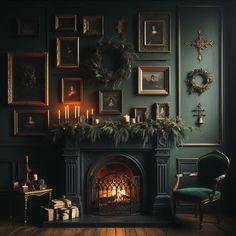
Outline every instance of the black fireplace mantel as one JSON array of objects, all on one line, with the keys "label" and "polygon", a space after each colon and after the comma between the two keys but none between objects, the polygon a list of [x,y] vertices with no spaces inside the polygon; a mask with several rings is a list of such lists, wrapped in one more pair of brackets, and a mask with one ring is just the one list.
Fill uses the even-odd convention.
[{"label": "black fireplace mantel", "polygon": [[[154,188],[156,189],[155,196],[153,200],[152,215],[162,220],[169,220],[172,218],[171,201],[169,189],[169,170],[170,148],[169,141],[167,136],[162,136],[157,138],[154,145],[148,145],[144,146],[139,144],[125,144],[116,146],[108,144],[87,144],[72,146],[68,146],[64,148],[63,153],[63,157],[65,161],[65,184],[66,182],[65,191],[66,195],[76,199],[80,207],[81,212],[86,214],[83,203],[85,199],[84,200],[82,196],[85,194],[82,193],[83,189],[84,173],[84,160],[86,152],[95,153],[105,153],[106,156],[108,152],[109,153],[121,154],[132,153],[143,153],[147,152],[151,154],[152,161],[156,164],[152,166],[155,173],[155,182],[153,179]],[[95,157],[93,161],[96,161]]]}]

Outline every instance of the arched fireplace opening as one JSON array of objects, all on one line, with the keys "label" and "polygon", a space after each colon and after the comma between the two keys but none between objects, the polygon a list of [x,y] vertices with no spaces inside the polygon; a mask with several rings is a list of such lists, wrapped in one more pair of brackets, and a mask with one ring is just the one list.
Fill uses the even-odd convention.
[{"label": "arched fireplace opening", "polygon": [[90,186],[89,190],[90,192],[90,199],[89,203],[90,207],[92,213],[102,215],[129,215],[136,214],[140,212],[140,198],[141,200],[140,188],[141,174],[137,165],[133,160],[122,155],[108,157],[107,158],[95,166],[94,171],[90,174],[89,178]]}]

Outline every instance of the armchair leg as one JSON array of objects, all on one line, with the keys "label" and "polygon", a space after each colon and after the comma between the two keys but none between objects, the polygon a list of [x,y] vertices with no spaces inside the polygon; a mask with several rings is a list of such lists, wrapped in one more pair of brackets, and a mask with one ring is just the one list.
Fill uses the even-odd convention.
[{"label": "armchair leg", "polygon": [[196,219],[198,216],[198,212],[199,208],[198,210],[198,204],[195,204],[195,214],[194,215]]},{"label": "armchair leg", "polygon": [[217,224],[220,224],[220,200],[216,201],[216,212]]},{"label": "armchair leg", "polygon": [[203,214],[202,208],[202,204],[200,202],[199,204],[199,227],[200,231],[202,228]]},{"label": "armchair leg", "polygon": [[174,196],[173,201],[173,217],[176,217],[176,198]]}]

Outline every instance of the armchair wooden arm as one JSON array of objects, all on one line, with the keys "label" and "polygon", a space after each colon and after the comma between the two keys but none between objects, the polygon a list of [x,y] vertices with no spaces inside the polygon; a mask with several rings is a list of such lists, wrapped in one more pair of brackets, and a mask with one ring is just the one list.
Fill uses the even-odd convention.
[{"label": "armchair wooden arm", "polygon": [[194,177],[192,176],[196,176],[199,174],[196,172],[185,172],[177,174],[176,175],[176,181],[174,187],[173,186],[173,191],[176,191],[178,188],[180,183],[180,179],[185,176]]},{"label": "armchair wooden arm", "polygon": [[215,185],[213,190],[209,197],[211,201],[212,201],[216,191],[218,190],[220,185],[221,181],[225,179],[226,175],[227,174],[222,174],[224,175],[221,175],[216,178],[215,179]]}]

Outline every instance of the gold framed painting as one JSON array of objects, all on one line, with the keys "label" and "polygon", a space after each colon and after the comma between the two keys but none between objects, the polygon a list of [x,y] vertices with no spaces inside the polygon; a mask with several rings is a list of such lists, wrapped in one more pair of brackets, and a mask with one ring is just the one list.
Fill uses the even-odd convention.
[{"label": "gold framed painting", "polygon": [[83,19],[83,34],[87,36],[100,36],[104,35],[104,16],[84,16]]},{"label": "gold framed painting", "polygon": [[170,108],[169,103],[156,103],[156,119],[158,120],[162,120],[166,118],[169,118],[170,114]]},{"label": "gold framed painting", "polygon": [[19,52],[17,53],[8,53],[8,105],[25,105],[44,106],[48,105],[48,54],[43,52],[28,53],[22,52],[24,53]]},{"label": "gold framed painting", "polygon": [[139,52],[169,52],[171,51],[170,28],[170,20],[171,18],[169,13],[159,12],[140,12],[139,15]]},{"label": "gold framed painting", "polygon": [[170,91],[170,67],[166,66],[139,66],[138,69],[138,94],[141,95],[160,95],[164,96],[169,95]]},{"label": "gold framed painting", "polygon": [[79,68],[79,37],[57,37],[56,40],[56,47],[57,51],[56,60],[56,67],[59,68]]},{"label": "gold framed painting", "polygon": [[47,134],[49,126],[49,110],[14,110],[14,135],[17,136],[43,136]]},{"label": "gold framed painting", "polygon": [[77,29],[77,16],[75,15],[56,15],[55,18],[55,30],[58,31],[76,31]]},{"label": "gold framed painting", "polygon": [[81,78],[62,78],[61,81],[62,95],[61,93],[62,103],[69,104],[81,104],[83,100],[83,82]]}]

